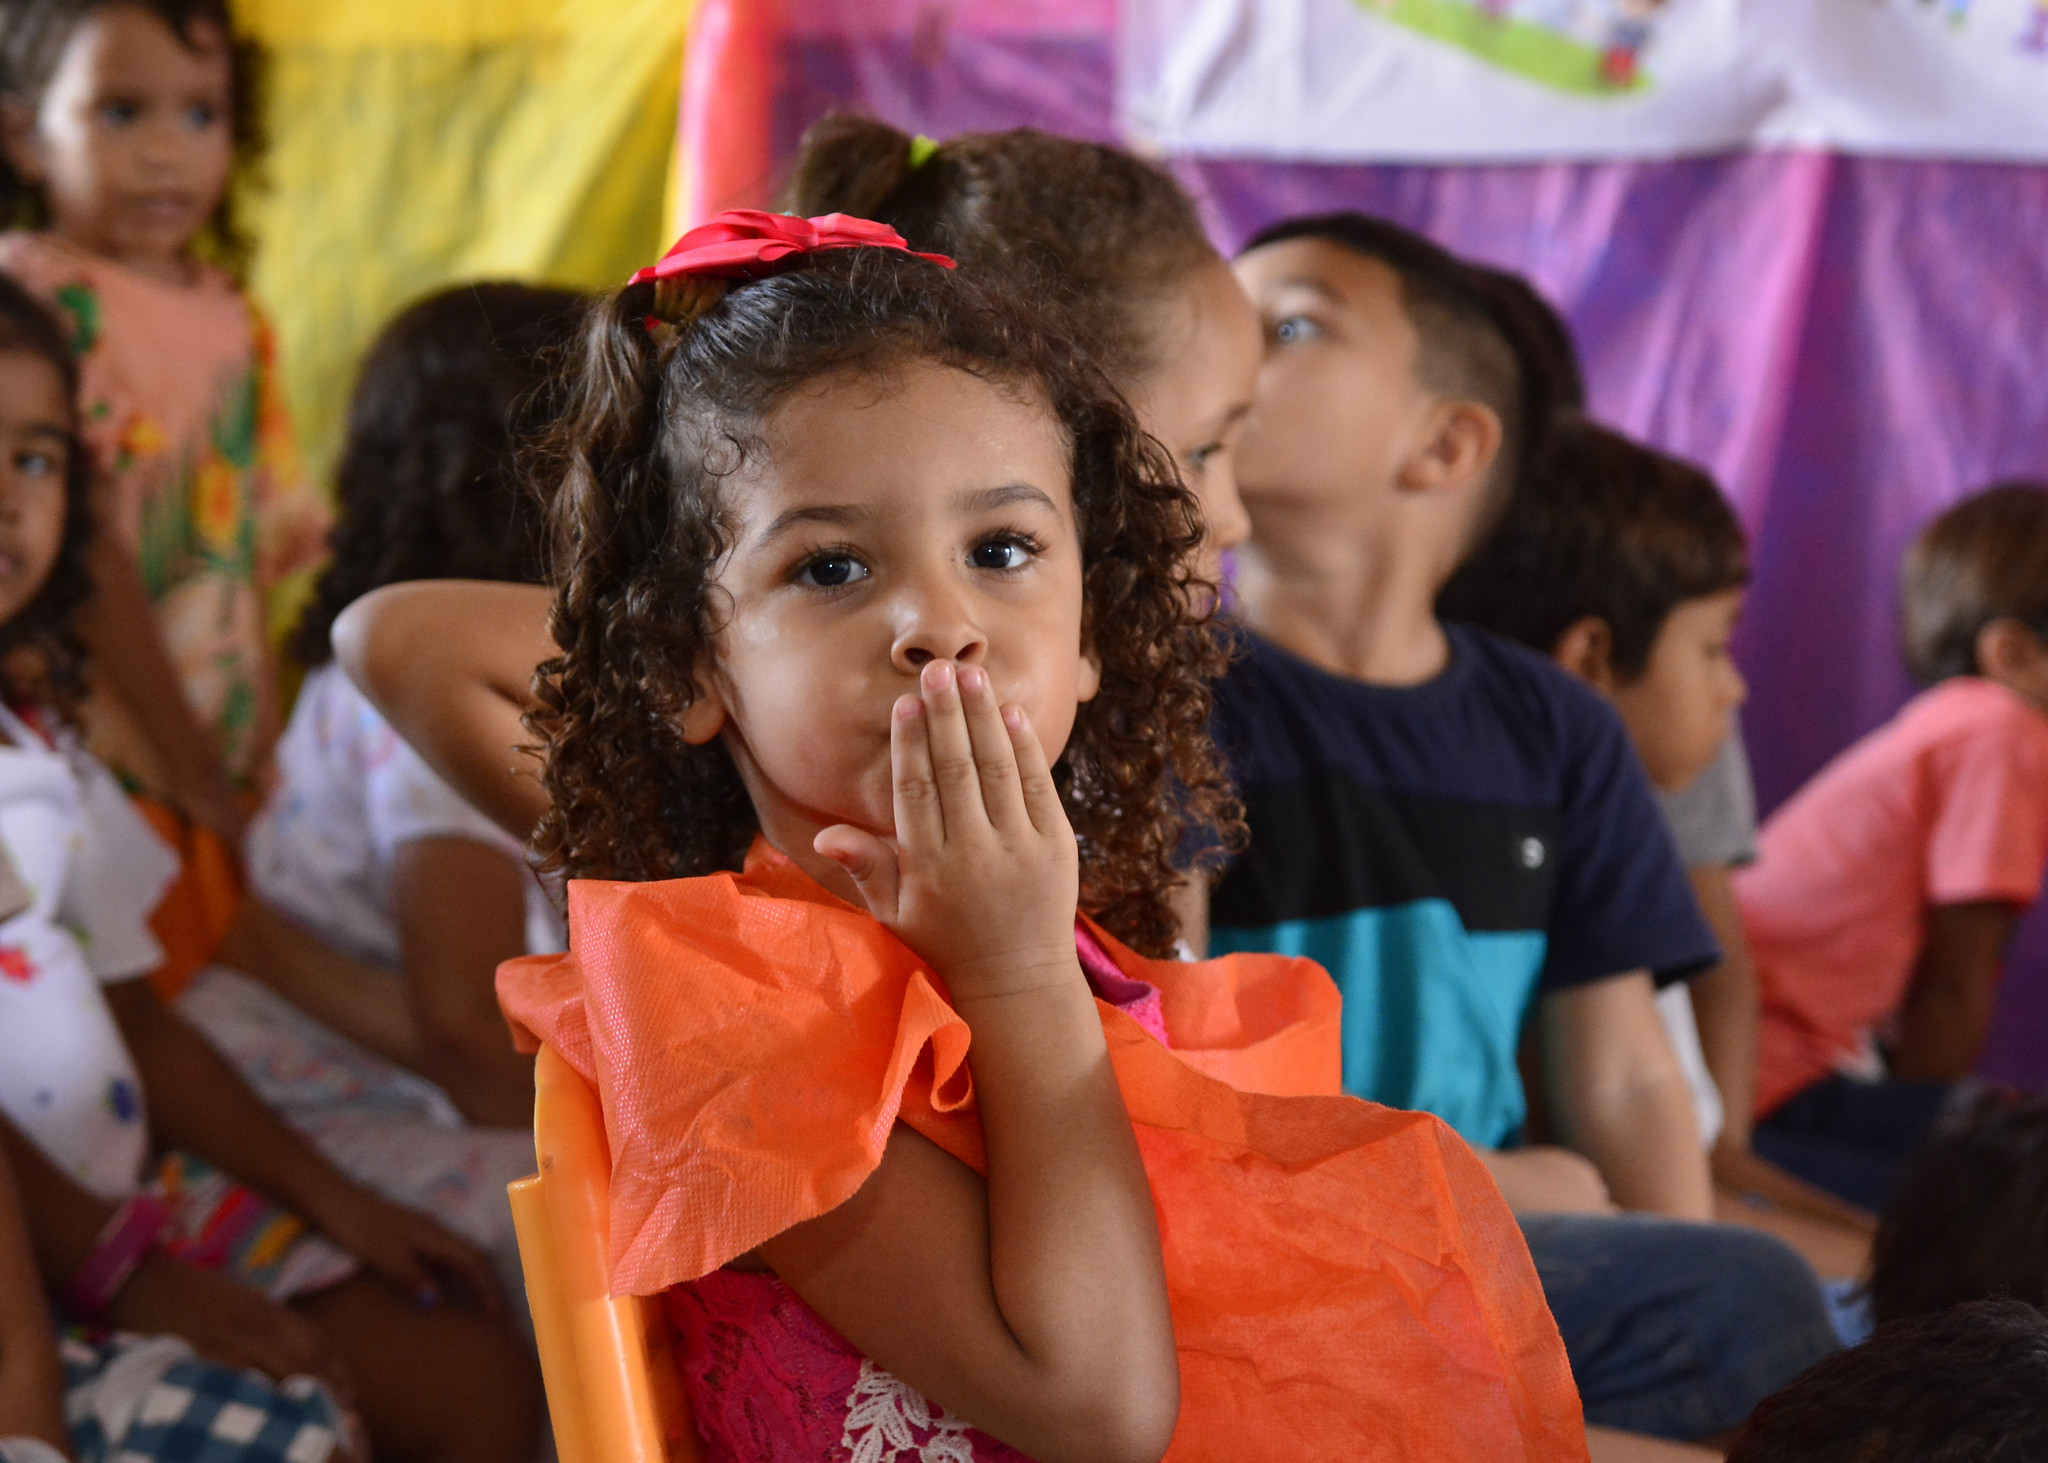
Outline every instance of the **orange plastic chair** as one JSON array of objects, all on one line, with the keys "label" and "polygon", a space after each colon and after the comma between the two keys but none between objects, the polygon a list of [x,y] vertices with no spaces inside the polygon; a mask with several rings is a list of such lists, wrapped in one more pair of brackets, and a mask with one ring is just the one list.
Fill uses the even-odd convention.
[{"label": "orange plastic chair", "polygon": [[551,1049],[543,1046],[536,1063],[535,1138],[539,1173],[509,1185],[510,1200],[560,1463],[702,1463],[701,1448],[682,1389],[667,1322],[654,1297],[610,1297],[606,1280],[609,1156],[600,1103],[593,1087]]}]

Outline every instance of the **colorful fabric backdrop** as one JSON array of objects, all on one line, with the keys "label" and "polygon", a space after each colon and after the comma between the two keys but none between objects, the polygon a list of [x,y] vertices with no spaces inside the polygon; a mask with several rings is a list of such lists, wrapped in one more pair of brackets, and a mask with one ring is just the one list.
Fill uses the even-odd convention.
[{"label": "colorful fabric backdrop", "polygon": [[[1779,801],[1840,748],[1884,719],[1912,692],[1895,648],[1895,578],[1901,549],[1919,524],[1961,495],[2002,475],[2048,475],[2048,167],[1942,158],[1788,149],[1681,157],[1477,164],[1373,162],[1360,142],[1360,161],[1285,161],[1252,149],[1174,155],[1227,248],[1267,221],[1304,211],[1353,206],[1386,214],[1484,259],[1527,272],[1568,314],[1584,350],[1598,415],[1714,469],[1755,537],[1756,581],[1738,652],[1753,689],[1744,724],[1766,806]],[[1119,136],[1118,95],[1164,1],[1012,0],[817,0],[704,0],[693,36],[681,141],[685,212],[766,201],[803,128],[831,107],[856,108],[931,134],[1029,124],[1096,139]],[[1891,37],[1986,48],[1987,65],[2033,64],[2018,48],[2033,0],[1859,0]],[[2037,909],[2021,934],[1986,1070],[2048,1088],[2048,908]],[[1532,0],[1325,0],[1383,12],[1534,11]],[[1218,2],[1189,8],[1238,25],[1302,11],[1294,0],[1269,6]],[[1647,0],[1607,6],[1658,18]],[[1927,52],[1951,71],[1957,55]]]},{"label": "colorful fabric backdrop", "polygon": [[437,288],[461,280],[510,279],[585,287],[613,284],[660,252],[688,0],[237,0],[236,17],[271,50],[269,187],[252,199],[251,220],[262,243],[251,283],[277,324],[285,385],[310,468],[326,482],[357,363],[370,338],[398,308]]},{"label": "colorful fabric backdrop", "polygon": [[2042,160],[2048,157],[2048,112],[2038,104],[2048,77],[2048,4],[2041,0],[1376,0],[1125,0],[1119,73],[1122,119],[1129,134],[1173,151],[1335,161],[1664,157],[1761,145],[1797,145],[1876,154]]}]

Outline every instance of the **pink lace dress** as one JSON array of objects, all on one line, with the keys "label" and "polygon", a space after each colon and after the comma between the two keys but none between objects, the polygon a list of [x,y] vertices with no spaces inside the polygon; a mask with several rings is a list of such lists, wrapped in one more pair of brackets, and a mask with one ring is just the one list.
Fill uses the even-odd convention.
[{"label": "pink lace dress", "polygon": [[[1026,1456],[956,1418],[865,1357],[781,1281],[768,1274],[727,1269],[670,1289],[665,1297],[693,1417],[709,1463],[758,1463],[762,1460],[827,1460],[831,1463],[1030,1463]],[[1122,974],[1087,929],[1076,926],[1077,952],[1095,995],[1123,1010],[1164,1044],[1166,1033],[1158,988]]]}]

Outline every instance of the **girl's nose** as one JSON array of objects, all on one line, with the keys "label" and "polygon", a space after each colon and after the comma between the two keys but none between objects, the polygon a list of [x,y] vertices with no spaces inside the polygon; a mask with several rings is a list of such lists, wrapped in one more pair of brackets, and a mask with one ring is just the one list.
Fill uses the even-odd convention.
[{"label": "girl's nose", "polygon": [[914,676],[933,659],[950,659],[961,664],[980,663],[986,656],[988,641],[961,596],[949,590],[932,590],[912,595],[892,647],[892,661],[898,670]]}]

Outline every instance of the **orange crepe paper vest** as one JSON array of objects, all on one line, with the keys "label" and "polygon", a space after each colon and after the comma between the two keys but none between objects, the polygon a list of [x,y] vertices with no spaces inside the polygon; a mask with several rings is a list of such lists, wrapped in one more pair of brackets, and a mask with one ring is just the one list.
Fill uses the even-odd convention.
[{"label": "orange crepe paper vest", "polygon": [[[1585,1460],[1582,1416],[1564,1352],[1519,1231],[1481,1162],[1438,1120],[1337,1095],[1339,996],[1311,962],[1243,955],[1193,965],[1144,959],[1096,932],[1124,972],[1160,987],[1172,1052],[1111,1006],[1099,1006],[1113,1063],[1156,1201],[1182,1376],[1181,1418],[1168,1459],[1191,1460]],[[874,920],[828,893],[758,841],[743,874],[641,884],[574,881],[569,890],[572,953],[510,961],[499,970],[499,998],[524,1049],[544,1041],[598,1088],[611,1155],[610,1262],[614,1294],[649,1294],[698,1277],[850,1197],[878,1164],[893,1123],[902,1121],[967,1165],[984,1167],[968,1055],[969,1033],[932,971]]]}]

